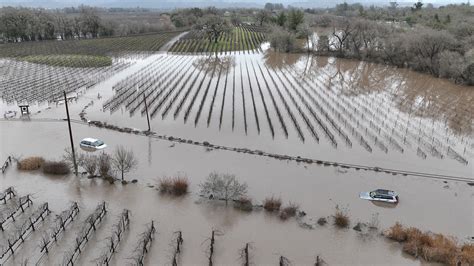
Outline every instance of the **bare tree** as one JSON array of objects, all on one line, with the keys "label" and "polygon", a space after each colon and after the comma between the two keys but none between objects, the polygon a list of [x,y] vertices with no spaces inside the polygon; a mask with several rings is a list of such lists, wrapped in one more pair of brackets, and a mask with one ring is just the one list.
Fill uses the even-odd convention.
[{"label": "bare tree", "polygon": [[229,174],[221,174],[214,172],[209,175],[204,183],[200,184],[201,190],[201,194],[208,196],[209,198],[220,199],[225,200],[226,204],[227,204],[229,200],[236,200],[243,196],[247,193],[247,183],[241,183],[236,179],[235,175]]},{"label": "bare tree", "polygon": [[134,168],[136,167],[138,163],[132,150],[128,150],[123,147],[124,146],[119,146],[114,152],[112,159],[112,164],[115,169],[121,173],[121,178],[123,182],[124,180],[124,174],[129,172]]},{"label": "bare tree", "polygon": [[95,175],[97,168],[98,162],[97,164],[98,160],[97,156],[91,155],[85,155],[81,162],[81,165],[91,177]]},{"label": "bare tree", "polygon": [[335,27],[333,29],[332,36],[333,41],[332,45],[338,50],[340,55],[343,55],[344,51],[345,47],[346,49],[348,39],[354,30],[352,23],[346,18],[342,18],[337,22]]},{"label": "bare tree", "polygon": [[258,11],[256,15],[256,19],[259,25],[261,26],[270,19],[271,13],[267,10],[263,9],[259,11]]}]

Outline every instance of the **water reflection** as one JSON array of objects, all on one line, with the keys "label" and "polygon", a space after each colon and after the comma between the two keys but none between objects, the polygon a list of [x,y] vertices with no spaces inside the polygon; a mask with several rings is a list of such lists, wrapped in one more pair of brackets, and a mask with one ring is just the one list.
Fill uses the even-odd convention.
[{"label": "water reflection", "polygon": [[266,52],[263,57],[265,62],[270,68],[279,69],[286,67],[291,67],[295,66],[298,62],[304,55],[305,54],[296,54],[278,53],[270,51]]},{"label": "water reflection", "polygon": [[324,88],[332,90],[349,97],[358,97],[362,95],[376,95],[373,97],[383,97],[383,102],[394,106],[402,112],[421,118],[432,119],[445,124],[455,133],[469,136],[473,136],[473,117],[472,106],[474,106],[474,91],[471,87],[457,85],[447,80],[435,78],[430,76],[405,69],[401,69],[385,65],[367,62],[329,57],[313,56],[305,54],[284,54],[272,52],[267,52],[263,57],[267,65],[273,68],[279,68],[288,67],[295,71],[299,77],[313,80],[318,77]]},{"label": "water reflection", "polygon": [[231,56],[212,56],[208,57],[200,57],[195,60],[194,59],[193,66],[207,74],[210,74],[216,68],[221,70],[221,73],[225,73],[228,70],[235,66],[235,57]]}]

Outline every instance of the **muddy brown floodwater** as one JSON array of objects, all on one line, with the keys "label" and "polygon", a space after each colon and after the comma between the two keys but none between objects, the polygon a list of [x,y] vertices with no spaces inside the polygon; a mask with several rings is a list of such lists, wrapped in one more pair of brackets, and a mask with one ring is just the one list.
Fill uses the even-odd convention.
[{"label": "muddy brown floodwater", "polygon": [[[222,233],[216,238],[215,265],[239,265],[239,249],[252,242],[251,257],[255,265],[276,265],[280,256],[285,256],[295,265],[311,265],[318,254],[330,265],[420,265],[418,261],[404,255],[399,244],[385,240],[379,233],[396,222],[456,237],[461,243],[474,235],[473,187],[461,182],[421,177],[397,175],[316,164],[309,164],[168,141],[146,136],[123,133],[78,122],[81,111],[85,110],[85,118],[124,127],[146,129],[143,98],[145,94],[152,115],[151,128],[158,134],[185,138],[201,142],[332,161],[472,178],[473,174],[473,89],[409,71],[368,63],[305,55],[253,54],[236,53],[218,58],[199,55],[171,55],[161,52],[143,59],[87,90],[77,100],[70,103],[74,141],[77,145],[83,137],[96,137],[106,141],[108,153],[121,144],[132,149],[138,158],[138,167],[125,178],[138,179],[138,184],[109,184],[100,180],[74,176],[58,177],[45,175],[38,171],[22,172],[13,167],[0,176],[0,191],[12,185],[20,195],[32,194],[35,207],[46,201],[55,215],[66,209],[72,201],[78,202],[82,212],[40,262],[44,266],[61,264],[85,219],[101,201],[106,201],[109,211],[76,262],[82,265],[94,264],[106,245],[112,227],[124,207],[131,210],[131,224],[113,259],[113,264],[122,265],[128,263],[145,225],[153,219],[158,231],[146,261],[150,265],[171,264],[171,242],[175,231],[182,230],[184,241],[181,265],[207,265],[208,238],[214,228]],[[11,155],[17,157],[39,155],[51,160],[60,159],[69,142],[63,104],[32,103],[30,120],[0,119],[0,161]],[[200,184],[211,171],[234,174],[249,185],[248,195],[258,204],[271,195],[281,197],[284,203],[296,203],[308,214],[301,220],[315,229],[303,229],[293,218],[285,221],[263,211],[242,212],[222,204],[202,201],[198,194]],[[153,187],[159,177],[185,173],[191,183],[190,194],[178,199],[162,196]],[[372,215],[378,215],[379,230],[365,235],[351,229],[335,229],[330,220],[337,205],[347,208],[353,226],[358,222],[370,222]],[[7,264],[16,266],[29,257],[29,264],[35,264],[40,258],[38,245],[43,230],[52,224],[46,221],[38,231],[32,233]],[[398,191],[401,201],[396,207],[382,205],[359,199],[359,192],[385,188]],[[5,239],[20,222],[10,224],[0,236]],[[320,227],[315,221],[321,217],[329,217],[330,224]],[[0,103],[0,111],[16,110],[16,105]]]}]

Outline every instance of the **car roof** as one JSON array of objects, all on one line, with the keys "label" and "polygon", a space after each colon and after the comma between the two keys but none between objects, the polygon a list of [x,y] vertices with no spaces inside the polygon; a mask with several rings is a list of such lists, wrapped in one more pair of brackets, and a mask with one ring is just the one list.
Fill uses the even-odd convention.
[{"label": "car roof", "polygon": [[384,189],[378,189],[373,192],[376,192],[378,194],[393,196],[394,196],[398,195],[393,191]]},{"label": "car roof", "polygon": [[89,138],[84,138],[82,141],[94,142],[98,140],[99,139]]}]

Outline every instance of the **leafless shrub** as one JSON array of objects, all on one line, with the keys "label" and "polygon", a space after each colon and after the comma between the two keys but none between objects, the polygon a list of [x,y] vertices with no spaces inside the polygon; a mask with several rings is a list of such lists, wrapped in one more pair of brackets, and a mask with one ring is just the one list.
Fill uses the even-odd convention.
[{"label": "leafless shrub", "polygon": [[70,173],[70,168],[66,162],[62,161],[47,161],[43,163],[43,172],[46,174],[61,175],[65,175]]},{"label": "leafless shrub", "polygon": [[[72,151],[70,148],[65,148],[62,160],[66,162],[69,166],[72,169],[74,166],[74,159]],[[76,151],[75,152],[75,156],[77,165],[82,165],[85,155]]]},{"label": "leafless shrub", "polygon": [[403,243],[403,251],[415,257],[421,257],[425,260],[431,262],[436,262],[451,265],[459,265],[458,263],[467,262],[466,266],[474,263],[474,250],[473,246],[465,245],[459,248],[456,241],[454,238],[445,236],[441,234],[434,234],[430,232],[425,232],[413,227],[406,228],[397,222],[394,226],[390,227],[385,234],[386,237]]},{"label": "leafless shrub", "polygon": [[91,155],[85,155],[82,161],[82,166],[91,177],[95,176],[98,164],[98,160],[97,156]]},{"label": "leafless shrub", "polygon": [[318,219],[317,222],[320,226],[322,226],[326,224],[327,223],[327,219],[323,217],[322,217]]},{"label": "leafless shrub", "polygon": [[281,211],[279,217],[281,218],[279,219],[285,220],[296,215],[296,213],[299,208],[299,207],[297,204],[293,203],[290,202],[288,206],[284,207]]},{"label": "leafless shrub", "polygon": [[346,209],[342,209],[338,207],[340,206],[336,206],[336,211],[334,215],[334,225],[340,228],[346,228],[349,226],[350,222],[348,214]]},{"label": "leafless shrub", "polygon": [[173,178],[167,177],[160,179],[158,183],[158,188],[161,193],[174,195],[177,196],[181,196],[187,193],[188,192],[189,182],[187,178],[185,177],[178,176]]},{"label": "leafless shrub", "polygon": [[282,202],[281,203],[281,198],[277,198],[273,196],[269,198],[267,198],[265,199],[263,205],[265,210],[270,211],[270,212],[277,211],[280,209]]},{"label": "leafless shrub", "polygon": [[173,179],[169,177],[163,177],[165,178],[161,178],[158,182],[158,190],[162,193],[167,194],[171,194],[173,190]]},{"label": "leafless shrub", "polygon": [[235,208],[243,211],[247,211],[248,212],[253,210],[253,206],[252,201],[250,198],[245,197],[241,197],[241,198],[235,201],[234,206]]},{"label": "leafless shrub", "polygon": [[473,265],[474,263],[474,244],[464,244],[461,248],[458,260],[458,262],[461,262],[461,265]]},{"label": "leafless shrub", "polygon": [[111,166],[111,159],[110,155],[107,154],[103,152],[98,156],[98,170],[101,177],[106,178],[110,176]]},{"label": "leafless shrub", "polygon": [[40,168],[42,168],[41,167],[45,161],[42,157],[34,156],[30,157],[28,157],[24,159],[19,160],[17,164],[18,169],[21,170],[36,170]]},{"label": "leafless shrub", "polygon": [[188,192],[189,182],[187,178],[183,177],[175,177],[173,181],[173,194],[178,196],[186,194]]},{"label": "leafless shrub", "polygon": [[396,241],[401,242],[403,242],[407,240],[407,234],[405,228],[398,222],[396,222],[396,224],[389,228],[388,232],[385,235],[389,238]]}]

